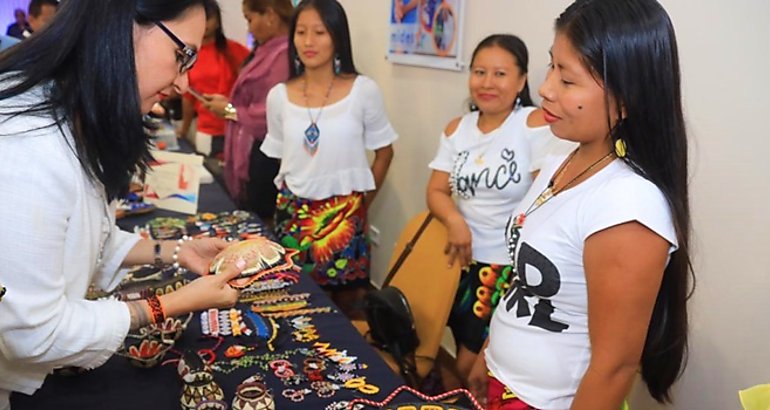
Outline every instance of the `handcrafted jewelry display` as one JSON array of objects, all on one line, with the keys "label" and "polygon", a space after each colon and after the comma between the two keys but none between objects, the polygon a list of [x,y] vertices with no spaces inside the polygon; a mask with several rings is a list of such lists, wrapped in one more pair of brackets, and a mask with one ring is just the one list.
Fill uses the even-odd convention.
[{"label": "handcrafted jewelry display", "polygon": [[160,240],[171,239],[177,239],[184,235],[185,229],[185,221],[179,218],[159,217],[149,221],[147,227],[152,237],[152,238]]},{"label": "handcrafted jewelry display", "polygon": [[186,235],[192,238],[211,237],[217,237],[229,240],[236,239],[247,239],[252,236],[265,234],[264,227],[259,222],[258,218],[249,212],[237,210],[230,212],[223,212],[218,214],[208,213],[201,213],[191,217],[186,220],[177,218],[155,218],[147,223],[144,228],[138,228],[134,230],[145,238],[160,239],[179,239]]},{"label": "handcrafted jewelry display", "polygon": [[216,274],[220,273],[240,260],[245,260],[246,266],[238,277],[229,282],[230,286],[241,289],[260,279],[266,279],[273,278],[282,274],[297,275],[299,268],[295,266],[292,257],[299,251],[292,249],[286,249],[282,246],[264,237],[258,236],[229,246],[215,257],[210,266],[210,272]]},{"label": "handcrafted jewelry display", "polygon": [[[357,362],[357,357],[328,342],[320,342],[322,329],[316,327],[313,316],[333,311],[331,306],[314,306],[310,293],[290,293],[289,288],[299,281],[299,269],[292,261],[295,250],[285,248],[261,235],[263,228],[258,219],[248,212],[237,211],[217,214],[203,213],[187,219],[155,218],[139,233],[150,239],[190,240],[202,237],[218,237],[227,240],[240,240],[216,256],[209,267],[209,273],[217,274],[243,258],[247,265],[230,285],[241,290],[240,303],[231,309],[211,309],[190,315],[185,321],[165,317],[164,307],[149,301],[152,315],[159,323],[140,330],[126,338],[126,346],[120,353],[137,366],[148,367],[175,362],[168,351],[183,356],[176,365],[182,384],[179,402],[186,410],[257,409],[271,410],[289,403],[298,403],[299,408],[324,408],[331,400],[377,394],[381,389],[361,371],[368,367]],[[194,276],[173,266],[161,266],[157,264],[132,270],[118,289],[116,296],[122,300],[150,299],[176,290]],[[181,353],[173,349],[174,341],[180,337],[193,315],[198,323],[194,323],[185,336],[185,342],[203,337],[216,340],[216,346],[200,349],[200,340],[194,342],[195,348]],[[233,389],[232,381],[228,385],[228,379],[243,374],[252,374],[234,390],[224,391],[220,386]]]}]

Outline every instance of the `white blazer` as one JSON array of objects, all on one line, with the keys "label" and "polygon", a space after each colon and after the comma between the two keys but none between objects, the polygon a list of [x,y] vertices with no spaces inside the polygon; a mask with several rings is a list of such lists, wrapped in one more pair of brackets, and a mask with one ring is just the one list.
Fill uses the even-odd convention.
[{"label": "white blazer", "polygon": [[101,365],[116,351],[129,330],[130,316],[126,304],[118,301],[88,301],[83,298],[90,284],[106,290],[113,289],[124,275],[119,266],[140,237],[117,229],[114,219],[114,206],[108,206],[100,184],[87,176],[76,157],[72,137],[67,127],[50,126],[53,122],[50,116],[36,115],[7,116],[9,107],[40,101],[44,87],[40,86],[21,96],[0,102],[0,283],[8,289],[0,304],[0,409],[7,408],[10,390],[31,394],[41,386],[47,374],[57,367],[70,366],[93,368]]}]

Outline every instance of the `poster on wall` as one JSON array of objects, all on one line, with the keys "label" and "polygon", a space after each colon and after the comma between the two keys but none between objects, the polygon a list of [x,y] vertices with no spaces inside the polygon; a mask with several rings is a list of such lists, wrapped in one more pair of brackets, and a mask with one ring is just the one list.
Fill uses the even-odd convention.
[{"label": "poster on wall", "polygon": [[394,63],[460,71],[464,68],[461,59],[462,28],[465,0],[391,0],[388,60]]}]

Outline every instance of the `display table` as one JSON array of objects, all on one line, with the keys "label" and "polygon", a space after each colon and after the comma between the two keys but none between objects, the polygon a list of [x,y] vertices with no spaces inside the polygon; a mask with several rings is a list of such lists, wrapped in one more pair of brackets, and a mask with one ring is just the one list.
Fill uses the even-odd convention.
[{"label": "display table", "polygon": [[[292,335],[291,318],[278,320],[281,330],[274,344],[275,352],[269,352],[266,346],[255,343],[247,355],[256,359],[265,354],[279,355],[289,353],[285,358],[295,366],[295,370],[301,374],[307,354],[298,352],[312,350],[316,342],[328,343],[329,348],[339,351],[350,357],[356,357],[354,365],[366,365],[365,369],[353,370],[357,376],[365,376],[366,383],[379,387],[379,394],[364,394],[357,390],[341,388],[330,397],[320,397],[314,393],[306,393],[303,401],[295,402],[281,394],[287,389],[310,389],[310,381],[305,381],[296,386],[286,386],[264,362],[250,367],[234,367],[229,365],[224,353],[228,346],[235,344],[250,346],[254,338],[228,336],[214,352],[216,356],[213,374],[215,380],[223,390],[228,405],[232,403],[236,386],[255,374],[261,374],[274,397],[276,409],[322,409],[330,403],[361,397],[380,401],[403,382],[382,360],[358,333],[345,316],[335,310],[331,300],[309,277],[301,276],[299,282],[291,287],[290,294],[310,293],[310,307],[332,307],[332,312],[308,315],[320,336],[317,341],[297,342]],[[179,358],[178,352],[189,350],[210,349],[216,344],[214,338],[202,337],[200,315],[196,312],[185,331],[165,358],[169,363],[146,369],[133,366],[126,357],[114,356],[104,365],[96,369],[73,375],[53,374],[48,376],[42,388],[32,396],[14,394],[11,398],[12,409],[78,410],[91,409],[130,410],[179,409],[183,384],[177,372],[177,365],[173,360]],[[215,212],[232,210],[234,205],[217,182],[201,186],[199,210]],[[157,210],[149,214],[124,218],[120,223],[122,228],[130,230],[135,226],[143,226],[148,220],[160,216],[187,217],[173,212]],[[242,304],[238,306],[245,311],[250,305]]]},{"label": "display table", "polygon": [[[41,389],[32,396],[13,394],[11,401],[13,410],[35,409],[78,410],[89,409],[130,410],[179,409],[182,384],[174,363],[143,369],[132,366],[125,357],[113,356],[104,366],[82,374],[72,376],[50,375]],[[352,326],[345,316],[339,312],[312,315],[312,323],[317,327],[321,342],[326,342],[338,350],[345,350],[348,355],[357,357],[356,364],[367,364],[367,369],[355,371],[358,375],[366,377],[367,382],[380,387],[380,393],[371,396],[343,388],[337,391],[333,397],[323,399],[314,394],[308,394],[304,401],[295,403],[282,396],[281,392],[288,388],[273,374],[258,367],[237,369],[228,374],[214,371],[214,377],[225,393],[227,403],[231,403],[236,386],[248,377],[258,373],[263,375],[268,386],[272,389],[277,409],[322,409],[331,402],[361,397],[381,400],[390,392],[403,383],[388,367]],[[182,337],[175,346],[175,350],[209,348],[215,343],[212,339],[201,338],[199,315],[196,314]],[[292,293],[310,292],[313,306],[333,306],[328,298],[311,279],[304,277],[291,289]],[[284,334],[277,340],[276,353],[311,347],[314,342],[304,343],[296,342]],[[223,354],[227,347],[236,341],[234,337],[228,337],[224,344],[217,349],[217,362],[224,359]],[[288,358],[301,372],[304,355],[295,354]],[[293,388],[309,388],[309,383],[305,382]],[[165,359],[177,358],[176,354],[168,352]],[[269,353],[264,348],[255,353]]]}]

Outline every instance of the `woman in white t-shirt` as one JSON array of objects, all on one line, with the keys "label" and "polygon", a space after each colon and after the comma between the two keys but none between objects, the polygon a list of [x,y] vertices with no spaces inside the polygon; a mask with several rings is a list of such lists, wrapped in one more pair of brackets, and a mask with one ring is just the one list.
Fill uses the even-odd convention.
[{"label": "woman in white t-shirt", "polygon": [[[281,164],[275,182],[279,189],[275,219],[277,236],[285,246],[299,250],[298,265],[326,290],[330,292],[335,302],[346,314],[351,315],[368,282],[370,250],[366,236],[368,207],[383,182],[393,155],[392,143],[398,138],[388,119],[379,89],[374,81],[356,73],[352,57],[348,25],[344,10],[336,0],[305,0],[298,5],[291,23],[289,53],[292,60],[289,81],[274,87],[267,96],[268,131],[261,149],[267,156],[281,159]],[[374,150],[374,161],[370,167],[366,154],[367,150]]]},{"label": "woman in white t-shirt", "polygon": [[619,410],[639,371],[652,397],[660,402],[670,401],[670,388],[682,371],[687,343],[687,299],[691,272],[688,252],[689,224],[687,173],[687,141],[681,107],[679,71],[675,35],[667,13],[655,0],[577,0],[556,20],[551,69],[540,91],[545,118],[556,136],[581,144],[571,155],[551,158],[508,222],[506,234],[514,268],[514,282],[492,317],[488,345],[472,371],[472,386],[478,395],[486,387],[488,409],[564,409]]},{"label": "woman in white t-shirt", "polygon": [[[516,35],[494,34],[479,42],[472,56],[469,86],[472,101],[471,112],[450,122],[441,137],[437,155],[429,165],[433,170],[427,191],[427,200],[430,210],[449,229],[446,250],[451,266],[456,260],[463,269],[449,321],[458,348],[456,364],[459,374],[467,376],[486,338],[490,315],[510,283],[511,266],[504,240],[504,226],[499,222],[506,219],[528,190],[546,152],[559,140],[554,137],[544,120],[542,111],[532,106],[527,80],[528,53],[525,45]],[[562,142],[571,149],[573,144]]]}]

